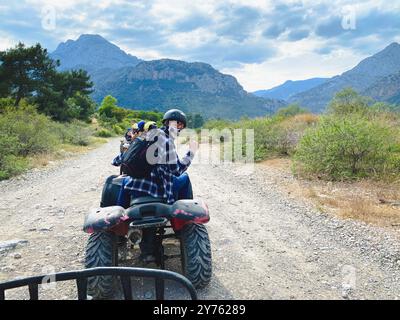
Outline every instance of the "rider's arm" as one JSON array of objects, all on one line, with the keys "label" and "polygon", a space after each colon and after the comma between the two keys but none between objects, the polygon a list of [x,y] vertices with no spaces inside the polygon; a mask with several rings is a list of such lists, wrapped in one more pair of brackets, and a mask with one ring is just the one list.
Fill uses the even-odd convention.
[{"label": "rider's arm", "polygon": [[194,153],[190,151],[187,152],[185,156],[181,159],[179,159],[175,146],[174,142],[165,136],[162,136],[158,138],[162,139],[161,140],[159,145],[160,147],[159,151],[162,155],[164,152],[166,156],[159,157],[162,159],[166,160],[162,165],[167,171],[176,176],[179,176],[187,170],[193,159]]},{"label": "rider's arm", "polygon": [[122,154],[121,152],[118,156],[113,159],[112,164],[114,166],[120,166],[122,162]]}]

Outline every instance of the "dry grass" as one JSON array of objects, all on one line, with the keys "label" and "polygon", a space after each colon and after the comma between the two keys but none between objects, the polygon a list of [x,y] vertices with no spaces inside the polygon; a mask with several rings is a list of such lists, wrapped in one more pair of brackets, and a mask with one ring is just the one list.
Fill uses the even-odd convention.
[{"label": "dry grass", "polygon": [[[282,174],[279,179],[281,187],[292,197],[312,204],[317,210],[335,215],[345,219],[354,219],[385,227],[400,227],[400,183],[387,183],[365,180],[354,182],[329,182],[317,180],[294,179],[290,169],[291,163],[290,159],[274,159],[262,162],[262,165],[267,169],[273,170]],[[283,177],[291,177],[286,179]]]},{"label": "dry grass", "polygon": [[302,114],[298,114],[293,117],[288,119],[287,122],[294,123],[304,123],[308,125],[310,125],[318,122],[319,118],[319,116],[314,114],[309,113],[306,113]]},{"label": "dry grass", "polygon": [[268,159],[262,162],[260,162],[261,165],[274,168],[279,170],[286,171],[287,171],[288,167],[290,169],[291,164],[291,160],[288,158],[270,158],[272,159]]},{"label": "dry grass", "polygon": [[387,205],[383,205],[376,202],[371,199],[353,199],[344,202],[339,211],[339,215],[345,218],[353,218],[361,220],[370,223],[383,226],[400,226],[400,211],[398,208]]},{"label": "dry grass", "polygon": [[47,154],[42,154],[36,155],[32,157],[29,159],[30,167],[35,168],[43,167],[47,166],[52,159],[54,155],[45,153]]}]

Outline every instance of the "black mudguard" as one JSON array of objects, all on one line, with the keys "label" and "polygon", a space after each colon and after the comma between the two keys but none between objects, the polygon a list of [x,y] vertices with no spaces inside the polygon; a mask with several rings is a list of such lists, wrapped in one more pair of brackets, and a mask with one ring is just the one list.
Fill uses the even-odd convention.
[{"label": "black mudguard", "polygon": [[117,203],[118,198],[122,184],[122,182],[125,177],[126,176],[120,176],[112,175],[106,179],[106,181],[103,187],[102,196],[101,198],[100,207],[104,207],[115,206]]},{"label": "black mudguard", "polygon": [[206,223],[210,220],[208,209],[204,202],[201,200],[179,200],[171,205],[159,202],[147,202],[134,205],[127,209],[119,206],[114,206],[103,208],[94,209],[90,213],[86,215],[83,230],[88,233],[91,233],[109,229],[120,223],[134,220],[136,221],[154,218],[155,217],[164,217],[170,219],[174,218],[197,223]]}]

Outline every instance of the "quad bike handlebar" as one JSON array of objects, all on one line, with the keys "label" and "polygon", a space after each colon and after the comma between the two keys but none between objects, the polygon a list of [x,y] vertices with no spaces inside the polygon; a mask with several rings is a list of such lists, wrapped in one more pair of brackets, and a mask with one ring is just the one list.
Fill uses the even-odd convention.
[{"label": "quad bike handlebar", "polygon": [[188,292],[192,300],[197,300],[197,293],[192,283],[186,277],[174,272],[163,270],[140,268],[116,267],[100,267],[95,268],[44,275],[29,277],[0,283],[0,300],[5,300],[5,291],[11,289],[28,286],[29,290],[30,300],[38,300],[39,296],[39,284],[47,283],[45,279],[54,279],[55,282],[63,281],[76,280],[78,295],[78,300],[87,300],[87,281],[88,277],[109,275],[114,276],[119,276],[121,283],[125,300],[133,300],[131,280],[131,277],[149,278],[153,278],[155,282],[156,300],[164,300],[165,294],[165,280],[169,280],[180,283]]}]

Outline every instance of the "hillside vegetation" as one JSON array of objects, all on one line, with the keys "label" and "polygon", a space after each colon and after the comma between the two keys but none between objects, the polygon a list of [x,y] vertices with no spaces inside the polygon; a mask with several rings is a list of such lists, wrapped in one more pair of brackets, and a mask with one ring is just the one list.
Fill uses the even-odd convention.
[{"label": "hillside vegetation", "polygon": [[288,156],[292,158],[294,174],[301,176],[329,180],[352,180],[366,177],[388,181],[397,180],[400,176],[400,115],[396,106],[383,103],[372,103],[368,98],[361,96],[354,91],[348,88],[336,94],[328,106],[327,112],[319,116],[310,113],[295,104],[281,110],[271,117],[251,119],[245,119],[235,122],[219,120],[206,122],[205,128],[254,129],[255,139],[255,160],[260,161],[268,158],[280,156]]},{"label": "hillside vegetation", "polygon": [[[28,48],[20,42],[16,47],[0,52],[0,181],[23,172],[27,169],[39,165],[45,165],[52,159],[60,156],[65,151],[79,151],[90,145],[106,140],[98,139],[124,134],[133,122],[141,120],[152,120],[161,124],[162,113],[155,111],[126,110],[117,106],[117,100],[111,96],[106,97],[99,108],[90,96],[93,84],[90,80],[90,76],[83,70],[58,71],[59,62],[51,59],[46,51],[38,44]],[[202,125],[202,118],[193,114],[189,115],[191,125]]]}]

